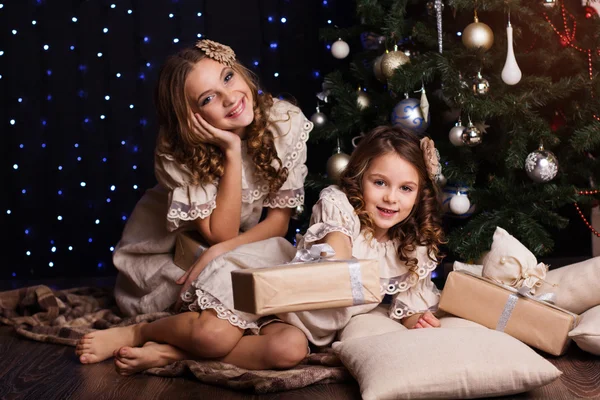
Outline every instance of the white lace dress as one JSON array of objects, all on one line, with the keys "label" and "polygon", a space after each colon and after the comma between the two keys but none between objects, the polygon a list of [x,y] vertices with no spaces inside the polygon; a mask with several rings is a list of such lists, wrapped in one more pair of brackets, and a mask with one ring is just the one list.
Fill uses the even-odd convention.
[{"label": "white lace dress", "polygon": [[[298,244],[299,248],[323,239],[328,233],[336,231],[344,233],[351,238],[353,256],[360,259],[376,259],[380,261],[381,290],[383,294],[393,295],[389,313],[390,318],[401,319],[415,313],[438,310],[439,292],[429,277],[438,264],[428,258],[425,247],[418,247],[416,251],[418,262],[417,275],[409,272],[409,268],[397,258],[397,244],[393,241],[380,243],[375,240],[369,242],[361,230],[359,220],[345,194],[334,185],[321,191],[320,199],[313,208],[310,228]],[[206,267],[183,298],[188,303],[191,310],[198,311],[209,309],[214,309],[219,317],[227,320],[234,325],[257,333],[263,321],[256,315],[240,312],[233,309],[233,294],[229,277],[231,271],[239,269],[268,267],[288,262],[295,256],[296,248],[282,238],[275,238],[242,246],[216,259]],[[310,342],[318,346],[327,345],[333,341],[338,330],[346,326],[352,316],[368,312],[378,306],[376,303],[350,307],[279,314],[276,317],[301,329],[307,336]]]},{"label": "white lace dress", "polygon": [[[218,183],[192,186],[190,171],[184,166],[178,164],[170,154],[155,153],[155,169],[158,185],[147,191],[137,204],[126,225],[122,237],[113,254],[113,262],[119,272],[115,289],[115,297],[120,310],[128,316],[165,310],[175,302],[181,287],[174,283],[184,272],[173,263],[173,254],[176,234],[180,231],[196,229],[192,221],[210,215],[215,208]],[[274,140],[278,155],[289,172],[288,178],[275,196],[268,196],[268,185],[254,177],[255,167],[245,149],[246,143],[242,141],[242,192],[241,231],[245,231],[256,225],[259,221],[263,207],[276,208],[293,208],[304,203],[304,181],[307,174],[306,161],[306,142],[313,125],[303,114],[299,108],[285,101],[275,100],[269,115],[274,134]]]}]

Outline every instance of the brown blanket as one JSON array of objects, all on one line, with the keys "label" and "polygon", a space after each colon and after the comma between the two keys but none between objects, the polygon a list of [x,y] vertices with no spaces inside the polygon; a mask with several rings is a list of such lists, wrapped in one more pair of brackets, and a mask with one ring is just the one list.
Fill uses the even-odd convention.
[{"label": "brown blanket", "polygon": [[[116,326],[123,326],[145,321],[151,321],[171,315],[165,312],[147,314],[129,318],[121,317],[115,304],[111,289],[91,288],[87,287],[55,291],[46,286],[35,286],[0,293],[0,322],[13,326],[18,334],[37,341],[75,346],[78,339],[86,333],[98,329],[105,329]],[[200,382],[224,386],[232,389],[252,391],[256,393],[266,393],[293,389],[319,383],[343,382],[352,379],[349,373],[331,352],[310,354],[299,366],[283,371],[268,370],[258,371],[247,370],[228,364],[215,361],[202,361],[186,360],[177,362],[162,368],[149,369],[147,373],[162,376],[181,376],[189,369]]]}]

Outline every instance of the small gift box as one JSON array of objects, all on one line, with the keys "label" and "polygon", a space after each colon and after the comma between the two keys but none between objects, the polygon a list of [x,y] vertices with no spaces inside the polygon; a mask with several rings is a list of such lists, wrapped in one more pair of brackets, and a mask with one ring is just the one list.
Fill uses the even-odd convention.
[{"label": "small gift box", "polygon": [[319,262],[309,262],[293,263],[270,267],[231,271],[235,310],[265,316],[280,313],[342,307],[381,302],[379,260],[324,260]]},{"label": "small gift box", "polygon": [[185,271],[189,269],[208,246],[204,244],[202,238],[198,232],[194,231],[187,231],[185,232],[180,232],[176,237],[174,258],[174,262],[177,266]]},{"label": "small gift box", "polygon": [[567,334],[578,324],[579,316],[529,294],[530,288],[524,287],[518,289],[495,282],[490,279],[465,271],[454,271],[449,273],[439,304],[440,309],[456,316],[476,322],[490,328],[505,332],[527,344],[553,355],[560,355],[564,353],[570,341]]}]

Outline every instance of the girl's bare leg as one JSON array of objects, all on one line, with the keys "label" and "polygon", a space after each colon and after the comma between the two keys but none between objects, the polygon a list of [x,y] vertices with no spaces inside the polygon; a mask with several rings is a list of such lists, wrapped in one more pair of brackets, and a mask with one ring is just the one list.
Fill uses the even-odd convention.
[{"label": "girl's bare leg", "polygon": [[[290,325],[282,323],[272,323],[262,328],[260,336],[243,336],[229,354],[219,360],[247,369],[281,369],[290,368],[298,364],[308,353],[308,342],[302,331]],[[115,365],[118,372],[123,375],[130,375],[150,368],[161,367],[180,360],[198,358],[171,345],[149,342],[140,348],[124,347],[115,352]]]},{"label": "girl's bare leg", "polygon": [[124,347],[138,347],[149,341],[170,344],[199,358],[217,358],[226,356],[239,341],[243,334],[243,330],[232,325],[227,321],[217,317],[214,311],[209,309],[201,313],[193,312],[187,312],[164,318],[149,323],[145,323],[96,331],[85,335],[77,344],[76,351],[82,363],[94,363],[102,361],[113,356],[114,351]]},{"label": "girl's bare leg", "polygon": [[266,326],[261,329],[260,335],[243,336],[239,341],[232,351],[220,360],[221,361],[235,365],[239,367],[252,370],[273,369],[285,369],[294,367],[304,359],[308,353],[308,341],[304,333],[300,329],[288,324],[275,322]]}]

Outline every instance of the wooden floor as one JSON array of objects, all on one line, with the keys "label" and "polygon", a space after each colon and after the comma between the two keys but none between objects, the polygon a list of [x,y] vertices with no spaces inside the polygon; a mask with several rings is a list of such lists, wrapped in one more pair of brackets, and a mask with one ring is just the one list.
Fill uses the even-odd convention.
[{"label": "wooden floor", "polygon": [[[286,392],[263,395],[242,393],[200,383],[192,375],[178,378],[167,378],[141,374],[130,377],[122,377],[115,372],[111,361],[85,366],[79,363],[72,347],[37,342],[18,337],[9,326],[1,326],[0,331],[0,399],[27,399],[40,400],[63,399],[145,399],[217,399],[221,400],[280,399],[340,400],[361,398],[357,383],[317,385]],[[600,400],[600,357],[594,357],[573,346],[566,357],[550,360],[564,373],[562,377],[551,384],[528,393],[506,398],[527,399],[550,399],[554,400],[584,398]]]}]

